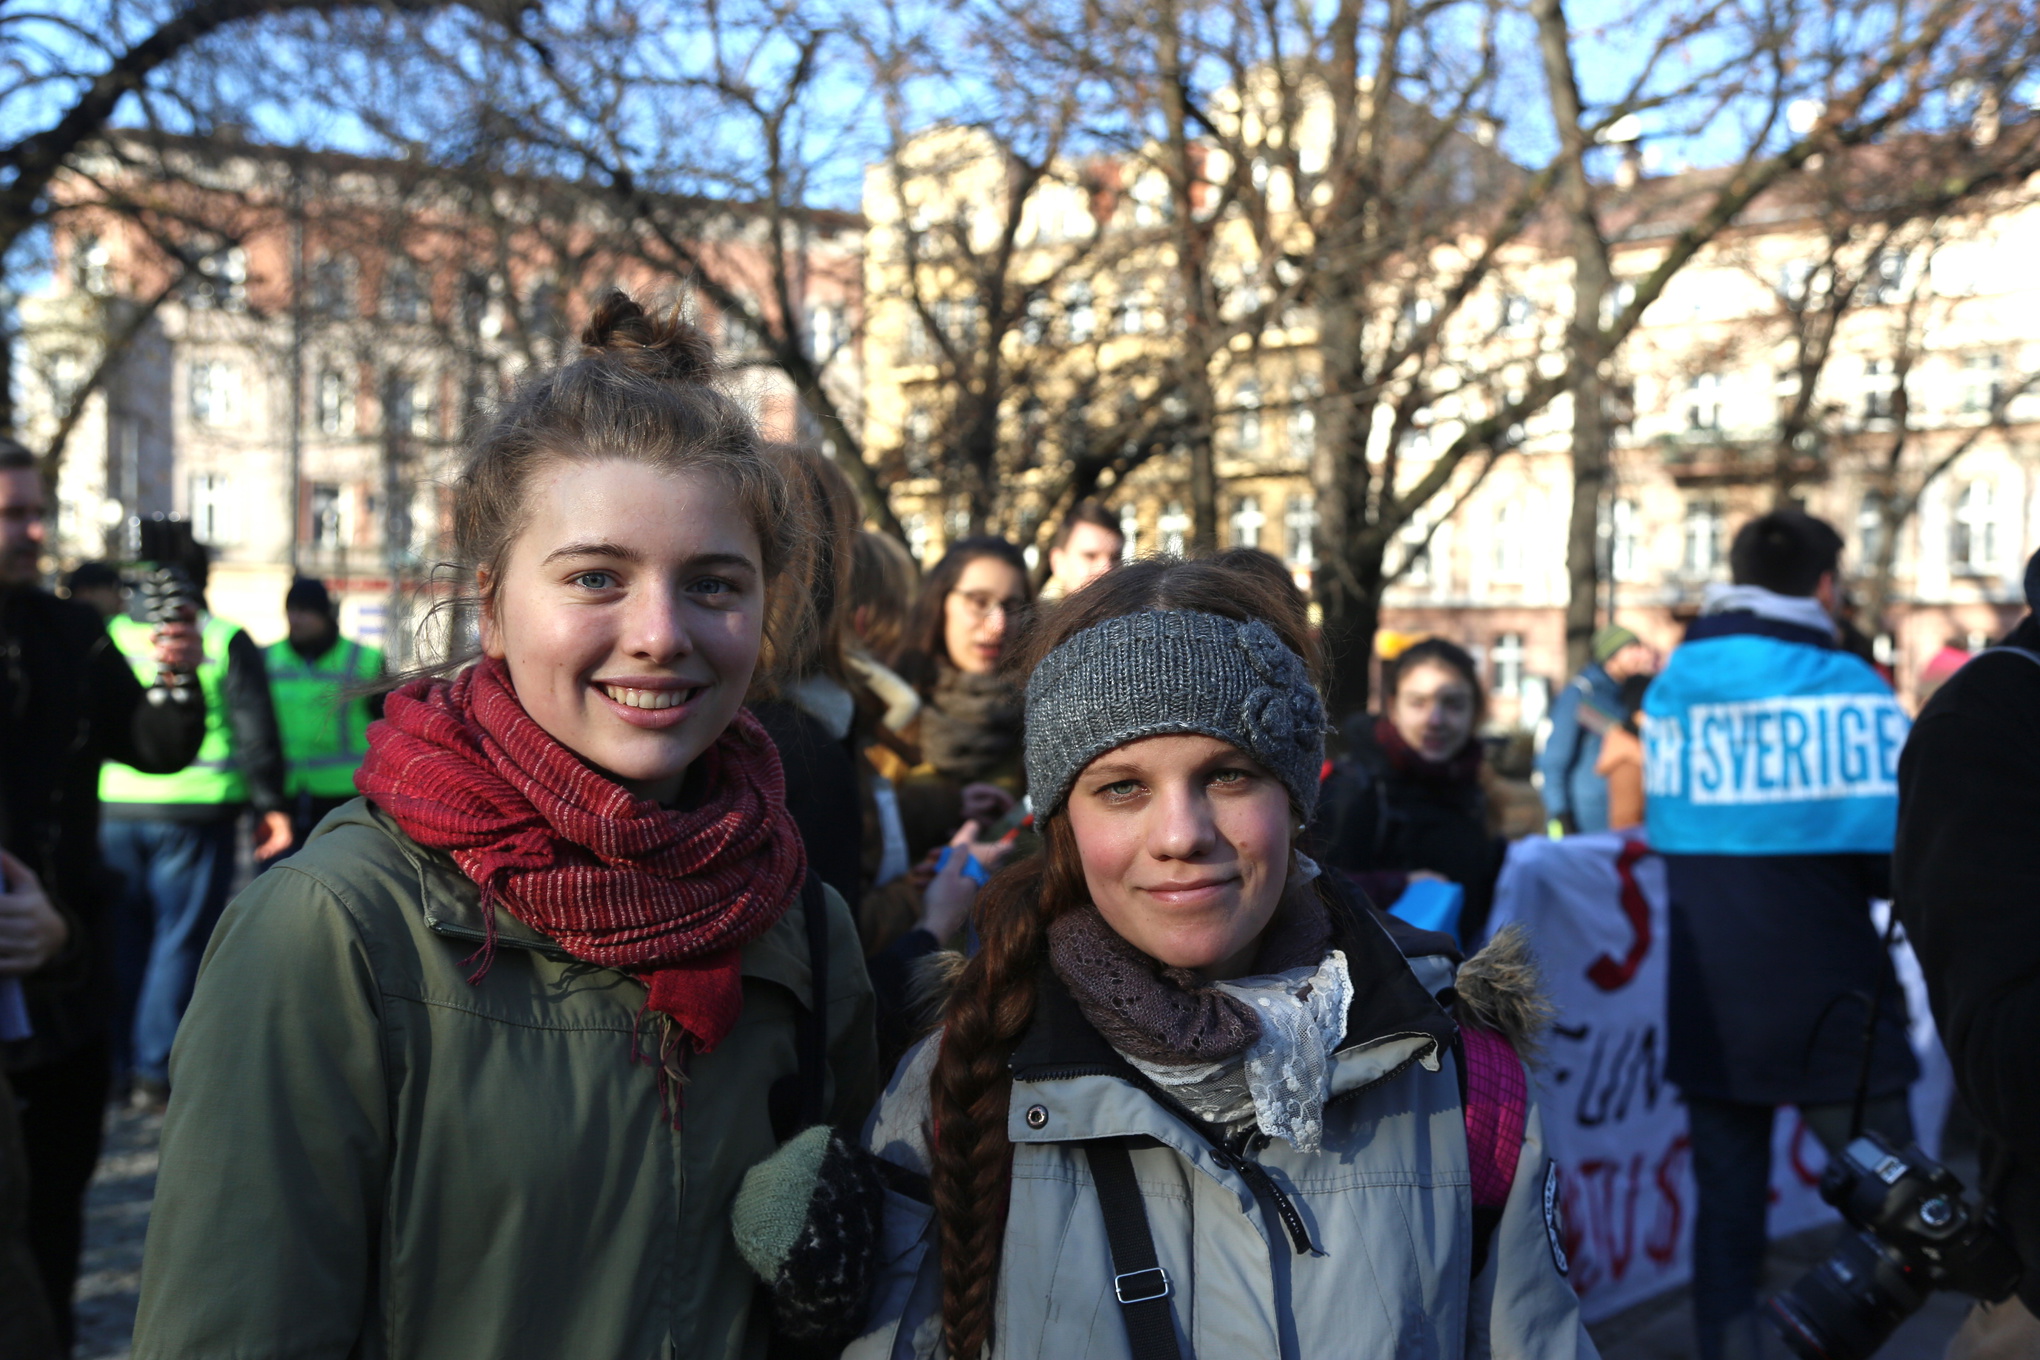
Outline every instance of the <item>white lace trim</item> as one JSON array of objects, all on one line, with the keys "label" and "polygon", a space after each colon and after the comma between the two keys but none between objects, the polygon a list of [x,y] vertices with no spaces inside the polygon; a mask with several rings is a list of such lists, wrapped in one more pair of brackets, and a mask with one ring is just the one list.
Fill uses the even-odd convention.
[{"label": "white lace trim", "polygon": [[1261,1025],[1261,1036],[1240,1056],[1212,1064],[1164,1065],[1127,1056],[1129,1061],[1201,1117],[1222,1125],[1244,1124],[1250,1118],[1266,1136],[1284,1138],[1302,1153],[1322,1150],[1324,1105],[1330,1093],[1331,1057],[1343,1040],[1352,984],[1344,953],[1334,949],[1320,964],[1220,983],[1216,986],[1253,1007]]}]

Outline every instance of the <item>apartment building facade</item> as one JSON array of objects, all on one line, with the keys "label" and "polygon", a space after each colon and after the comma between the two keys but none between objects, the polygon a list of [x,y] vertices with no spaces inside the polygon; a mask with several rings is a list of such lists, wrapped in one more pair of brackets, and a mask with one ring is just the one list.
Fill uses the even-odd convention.
[{"label": "apartment building facade", "polygon": [[[293,572],[323,577],[341,603],[344,628],[403,657],[447,641],[419,631],[453,579],[445,564],[451,487],[467,437],[527,372],[570,352],[585,316],[611,286],[685,310],[720,340],[732,365],[731,386],[776,438],[803,433],[791,384],[765,357],[750,324],[715,307],[691,270],[705,259],[721,283],[758,300],[773,297],[760,225],[737,208],[702,214],[691,265],[659,257],[632,228],[563,186],[539,181],[467,181],[408,163],[219,142],[120,147],[66,186],[49,287],[23,301],[23,437],[39,451],[60,440],[56,564],[126,555],[135,516],[183,515],[214,552],[211,604],[263,640],[282,635],[281,599]],[[797,256],[797,304],[840,408],[855,412],[862,393],[853,335],[860,322],[860,227],[853,214],[806,214]],[[99,184],[145,180],[134,166],[147,154],[154,213],[98,204]]]}]

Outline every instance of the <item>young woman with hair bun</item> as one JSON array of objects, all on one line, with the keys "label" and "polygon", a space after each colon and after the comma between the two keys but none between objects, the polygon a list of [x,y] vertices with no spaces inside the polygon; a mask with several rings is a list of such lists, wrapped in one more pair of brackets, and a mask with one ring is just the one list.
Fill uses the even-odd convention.
[{"label": "young woman with hair bun", "polygon": [[726,1225],[740,1178],[786,1137],[823,1157],[827,1131],[799,1127],[861,1117],[876,1086],[871,1007],[854,926],[840,899],[810,878],[771,743],[743,706],[801,646],[804,619],[786,568],[805,529],[779,465],[762,453],[751,420],[719,389],[711,345],[697,330],[613,292],[586,326],[582,353],[525,385],[476,444],[456,487],[454,549],[474,582],[481,653],[391,693],[352,801],[231,905],[216,934],[176,1051],[134,1353],[166,1360],[212,1356],[489,1357],[762,1357],[773,1329]]},{"label": "young woman with hair bun", "polygon": [[[1025,644],[1027,769],[1045,850],[993,877],[974,911],[981,946],[957,973],[938,1029],[903,1060],[868,1128],[867,1151],[890,1166],[881,1275],[848,1360],[1289,1357],[1503,1356],[1571,1360],[1593,1355],[1566,1278],[1553,1174],[1515,1044],[1532,1041],[1541,1008],[1517,934],[1460,967],[1449,941],[1385,918],[1295,849],[1318,789],[1324,723],[1309,634],[1283,583],[1216,563],[1148,560],[1112,572],[1050,612]],[[739,1203],[738,1229],[809,1188],[826,1207],[829,1179],[775,1175],[784,1154],[758,1170]]]}]

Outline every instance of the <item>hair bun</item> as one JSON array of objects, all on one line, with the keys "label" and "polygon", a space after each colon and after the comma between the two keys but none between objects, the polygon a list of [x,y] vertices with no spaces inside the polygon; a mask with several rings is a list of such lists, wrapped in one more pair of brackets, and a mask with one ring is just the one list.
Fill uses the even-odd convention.
[{"label": "hair bun", "polygon": [[677,307],[655,316],[623,291],[613,288],[597,307],[580,336],[590,357],[606,358],[649,378],[680,384],[697,384],[709,381],[719,368],[713,343],[704,332],[683,320]]}]

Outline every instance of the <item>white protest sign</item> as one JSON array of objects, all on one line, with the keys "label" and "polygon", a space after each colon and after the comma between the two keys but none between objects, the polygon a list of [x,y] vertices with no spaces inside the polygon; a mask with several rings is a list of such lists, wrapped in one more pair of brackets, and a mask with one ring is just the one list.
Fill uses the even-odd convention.
[{"label": "white protest sign", "polygon": [[[1519,921],[1528,931],[1558,1016],[1533,1082],[1551,1152],[1560,1170],[1570,1278],[1592,1322],[1688,1280],[1694,1193],[1684,1107],[1664,1078],[1668,903],[1664,863],[1639,840],[1616,833],[1552,839],[1528,838],[1512,844],[1497,889],[1490,929]],[[1826,1157],[1790,1108],[1781,1110],[1774,1139],[1769,1230],[1776,1237],[1836,1218],[1815,1190]]]}]

